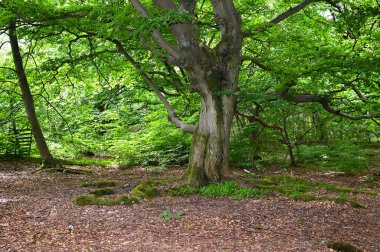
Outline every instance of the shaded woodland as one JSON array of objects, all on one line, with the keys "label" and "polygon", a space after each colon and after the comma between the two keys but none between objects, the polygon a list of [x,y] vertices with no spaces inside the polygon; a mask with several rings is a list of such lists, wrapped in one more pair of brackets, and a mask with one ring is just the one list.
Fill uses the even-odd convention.
[{"label": "shaded woodland", "polygon": [[[4,250],[24,251],[29,246],[36,250],[138,251],[143,250],[203,251],[209,246],[214,251],[281,251],[285,250],[320,251],[378,251],[380,203],[380,3],[376,0],[254,0],[213,0],[207,1],[185,0],[0,0],[0,225]],[[135,231],[130,238],[117,223],[118,218]],[[83,211],[89,211],[96,216],[78,221]],[[97,231],[110,237],[100,242],[95,239]],[[140,230],[130,218],[145,219]],[[14,228],[32,215],[22,231]],[[110,219],[104,216],[108,211],[115,211]],[[242,207],[234,213],[228,209]],[[99,226],[91,224],[101,219]],[[143,231],[148,242],[144,245]]]}]

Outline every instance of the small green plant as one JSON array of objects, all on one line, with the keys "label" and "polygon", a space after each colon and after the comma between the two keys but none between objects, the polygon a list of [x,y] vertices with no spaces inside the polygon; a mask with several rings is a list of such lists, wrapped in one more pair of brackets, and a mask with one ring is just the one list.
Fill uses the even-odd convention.
[{"label": "small green plant", "polygon": [[89,192],[89,194],[92,194],[97,196],[101,196],[114,194],[117,192],[114,189],[110,188],[97,188],[99,189],[95,189]]},{"label": "small green plant", "polygon": [[116,181],[94,181],[92,182],[84,182],[79,185],[82,187],[93,187],[98,188],[111,187],[115,187],[120,186],[120,182]]},{"label": "small green plant", "polygon": [[181,210],[180,210],[176,212],[171,211],[171,209],[167,209],[163,211],[162,212],[159,216],[159,218],[163,219],[165,223],[170,221],[173,220],[178,220],[182,218],[184,214],[185,213]]}]

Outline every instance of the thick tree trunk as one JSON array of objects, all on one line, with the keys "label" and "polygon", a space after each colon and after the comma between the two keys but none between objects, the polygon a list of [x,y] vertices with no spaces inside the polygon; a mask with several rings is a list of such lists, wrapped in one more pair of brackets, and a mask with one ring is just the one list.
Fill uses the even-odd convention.
[{"label": "thick tree trunk", "polygon": [[36,115],[33,97],[31,93],[26,75],[24,69],[16,32],[16,27],[15,23],[12,23],[9,28],[9,37],[12,51],[13,59],[17,75],[18,81],[22,94],[22,96],[27,116],[32,132],[34,138],[42,160],[42,168],[46,167],[51,166],[53,162],[53,158],[49,150],[38,120]]},{"label": "thick tree trunk", "polygon": [[231,95],[223,95],[210,91],[201,96],[201,109],[198,127],[193,134],[192,144],[190,154],[190,159],[187,173],[188,179],[188,184],[193,187],[198,187],[206,184],[210,182],[218,182],[230,176],[229,161],[230,133],[234,113],[235,97]]}]

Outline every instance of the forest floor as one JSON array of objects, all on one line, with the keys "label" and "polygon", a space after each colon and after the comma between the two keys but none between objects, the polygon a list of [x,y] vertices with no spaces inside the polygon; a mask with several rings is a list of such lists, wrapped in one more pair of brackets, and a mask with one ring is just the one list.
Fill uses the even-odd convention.
[{"label": "forest floor", "polygon": [[[198,195],[175,196],[162,196],[129,205],[101,206],[77,206],[72,203],[74,198],[89,191],[89,188],[80,186],[82,182],[100,180],[115,180],[121,183],[116,189],[118,194],[127,193],[136,185],[147,179],[168,176],[180,176],[183,172],[183,167],[168,168],[163,171],[149,171],[145,168],[139,167],[121,170],[116,167],[102,167],[88,166],[79,168],[95,171],[92,175],[78,175],[58,173],[33,173],[38,166],[32,163],[10,162],[0,162],[0,251],[334,251],[327,247],[328,242],[344,242],[349,243],[365,251],[380,251],[380,187],[377,181],[374,186],[363,182],[371,171],[353,176],[347,176],[340,174],[323,174],[319,172],[303,172],[298,174],[296,169],[292,175],[304,177],[312,181],[321,181],[344,187],[367,188],[367,193],[348,193],[350,197],[366,207],[363,209],[354,207],[348,203],[340,204],[328,201],[299,201],[275,194],[262,199],[248,198],[244,199],[218,198],[210,198]],[[163,219],[163,215],[174,218]],[[175,213],[184,213],[177,217]]]}]

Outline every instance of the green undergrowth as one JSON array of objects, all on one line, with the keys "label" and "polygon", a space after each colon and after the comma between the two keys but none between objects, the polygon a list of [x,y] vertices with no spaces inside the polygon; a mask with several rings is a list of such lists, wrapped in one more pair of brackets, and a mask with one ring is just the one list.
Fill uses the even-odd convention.
[{"label": "green undergrowth", "polygon": [[364,148],[360,145],[353,144],[349,144],[346,142],[339,142],[329,145],[311,145],[313,146],[302,145],[300,149],[299,155],[302,161],[307,164],[311,164],[315,165],[319,167],[321,171],[328,172],[332,171],[343,172],[347,174],[357,174],[362,172],[369,168],[371,156],[372,152]]},{"label": "green undergrowth", "polygon": [[119,205],[127,205],[132,204],[138,202],[138,199],[129,196],[125,194],[121,195],[114,199],[101,196],[99,196],[92,194],[84,194],[86,195],[81,195],[76,198],[73,202],[74,204],[79,206],[92,205],[108,206]]},{"label": "green undergrowth", "polygon": [[120,182],[116,181],[87,181],[89,182],[84,182],[79,185],[82,187],[91,187],[100,188],[111,187],[115,187],[120,186]]},{"label": "green undergrowth", "polygon": [[222,183],[212,184],[198,188],[193,188],[186,186],[181,186],[173,188],[167,191],[168,194],[173,196],[182,195],[189,195],[196,194],[208,197],[229,197],[233,199],[252,198],[264,198],[269,196],[275,194],[287,197],[291,199],[305,201],[330,201],[339,204],[344,204],[349,203],[352,207],[359,208],[366,208],[366,207],[351,199],[352,194],[377,194],[374,192],[358,188],[344,187],[339,187],[333,184],[310,181],[307,179],[295,176],[287,175],[276,175],[274,176],[267,176],[248,178],[247,180],[252,187],[241,187],[234,181],[227,181]]},{"label": "green undergrowth", "polygon": [[59,160],[64,164],[70,165],[87,166],[97,166],[106,167],[106,166],[114,164],[114,159],[102,159],[86,158],[82,157],[84,158],[70,159],[65,159]]},{"label": "green undergrowth", "polygon": [[[335,202],[339,204],[343,204],[349,201],[351,194],[375,194],[377,193],[359,188],[345,187],[339,187],[333,184],[322,182],[314,182],[304,178],[288,175],[277,175],[275,176],[265,176],[258,178],[248,178],[249,182],[256,188],[264,189],[276,192],[281,195],[296,200],[310,201],[325,200]],[[319,196],[313,195],[320,190],[326,194],[331,194],[334,196]],[[364,206],[360,207],[360,203],[351,200],[351,206],[359,208],[365,208]]]},{"label": "green undergrowth", "polygon": [[258,188],[245,188],[239,187],[235,181],[226,181],[226,182],[215,184],[210,184],[206,186],[198,188],[193,188],[185,186],[170,189],[168,192],[171,195],[176,195],[174,196],[182,195],[186,195],[197,194],[202,195],[208,197],[229,197],[235,199],[249,198],[252,197],[257,198],[261,198],[265,197],[269,195],[269,190],[262,189]]}]

